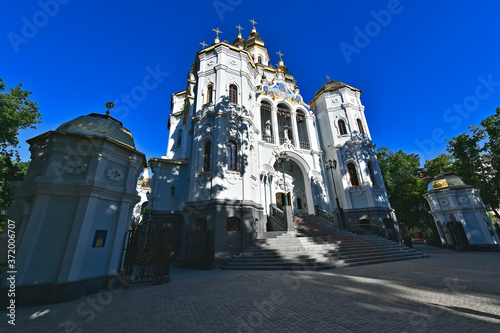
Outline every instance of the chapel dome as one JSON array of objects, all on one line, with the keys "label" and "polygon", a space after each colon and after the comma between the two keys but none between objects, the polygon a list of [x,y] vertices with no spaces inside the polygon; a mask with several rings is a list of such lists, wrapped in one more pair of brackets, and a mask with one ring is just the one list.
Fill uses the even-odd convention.
[{"label": "chapel dome", "polygon": [[359,91],[361,91],[359,89],[352,87],[340,81],[332,80],[334,81],[329,81],[324,84],[316,93],[315,96],[319,96],[322,93],[328,91],[337,90],[343,87],[347,87],[354,90]]},{"label": "chapel dome", "polygon": [[252,31],[248,37],[248,38],[245,43],[245,45],[247,49],[252,47],[254,46],[258,46],[266,49],[264,41],[261,39],[260,34],[256,31],[255,27],[251,29],[253,30]]},{"label": "chapel dome", "polygon": [[93,113],[85,116],[80,116],[74,119],[61,124],[55,131],[61,133],[69,133],[90,136],[94,136],[107,138],[135,149],[135,144],[131,132],[123,126],[122,122],[108,115]]},{"label": "chapel dome", "polygon": [[442,190],[443,189],[455,187],[463,187],[467,186],[463,180],[459,177],[446,172],[440,172],[442,173],[438,174],[428,186],[428,191]]}]

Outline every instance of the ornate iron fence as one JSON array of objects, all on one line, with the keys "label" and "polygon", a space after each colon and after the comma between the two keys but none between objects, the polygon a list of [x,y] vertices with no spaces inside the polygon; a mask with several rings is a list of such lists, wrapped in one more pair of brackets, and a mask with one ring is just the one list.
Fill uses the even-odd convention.
[{"label": "ornate iron fence", "polygon": [[154,279],[169,275],[172,247],[172,230],[165,228],[157,229],[154,222],[146,222],[126,232],[122,252],[122,258],[120,272],[125,280],[131,283],[154,282]]}]

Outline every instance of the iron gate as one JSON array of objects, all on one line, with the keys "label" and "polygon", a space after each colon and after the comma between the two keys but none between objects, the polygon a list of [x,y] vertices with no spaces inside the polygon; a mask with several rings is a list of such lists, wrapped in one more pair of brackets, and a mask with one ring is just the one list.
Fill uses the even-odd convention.
[{"label": "iron gate", "polygon": [[126,233],[122,250],[122,262],[121,273],[124,279],[131,283],[152,282],[157,278],[169,275],[171,254],[172,234],[172,230],[164,227],[158,230],[158,225],[153,220],[139,225],[135,228],[130,230]]},{"label": "iron gate", "polygon": [[463,246],[468,246],[469,244],[468,239],[465,233],[462,223],[456,220],[456,218],[452,215],[450,215],[450,220],[447,224],[439,221],[439,226],[443,234],[445,241],[445,245],[453,247],[458,245]]}]

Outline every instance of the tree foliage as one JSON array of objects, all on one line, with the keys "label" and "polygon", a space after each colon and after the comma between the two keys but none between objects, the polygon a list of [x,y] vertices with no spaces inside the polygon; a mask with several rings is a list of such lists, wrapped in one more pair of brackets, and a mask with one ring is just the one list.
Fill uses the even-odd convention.
[{"label": "tree foliage", "polygon": [[[10,156],[0,156],[0,208],[9,207],[11,206],[14,200],[14,197],[9,188],[10,184],[15,181],[19,181],[23,179],[27,171],[30,162],[12,162]],[[2,216],[0,220],[0,233],[2,229],[6,219]]]},{"label": "tree foliage", "polygon": [[471,185],[480,189],[481,197],[485,203],[494,209],[495,214],[499,215],[495,210],[499,208],[500,183],[500,175],[499,171],[500,163],[500,109],[497,108],[496,113],[481,122],[481,126],[473,125],[469,127],[469,131],[461,134],[448,141],[448,150],[454,159],[456,174],[462,178],[466,184]]},{"label": "tree foliage", "polygon": [[[41,122],[41,116],[36,102],[30,99],[31,92],[26,90],[21,90],[22,83],[15,87],[10,87],[6,93],[7,86],[0,77],[0,155],[4,156],[7,155],[11,156],[15,155],[19,161],[19,157],[16,149],[19,143],[18,136],[20,129],[35,128],[34,125]],[[14,148],[9,150],[9,146]]]},{"label": "tree foliage", "polygon": [[449,154],[444,153],[431,160],[426,160],[425,165],[424,163],[423,171],[430,181],[437,175],[442,172],[454,172],[454,167],[453,156]]},{"label": "tree foliage", "polygon": [[432,225],[432,220],[428,212],[427,204],[423,196],[427,190],[427,181],[420,177],[421,170],[419,156],[415,154],[408,154],[400,150],[396,152],[389,151],[387,147],[380,147],[377,151],[377,155],[389,199],[391,206],[395,209],[398,220],[403,223],[408,227],[414,227],[427,228]]},{"label": "tree foliage", "polygon": [[[13,195],[10,191],[9,186],[13,181],[22,180],[27,171],[29,162],[21,162],[17,150],[19,142],[18,138],[19,130],[30,128],[35,128],[34,125],[41,122],[41,117],[36,102],[30,99],[31,92],[26,90],[21,89],[22,83],[15,87],[10,87],[7,91],[7,86],[0,77],[0,208],[8,207],[12,205],[14,199]],[[4,223],[3,219],[0,223],[0,232]]]},{"label": "tree foliage", "polygon": [[[488,136],[488,140],[484,146],[485,151],[488,155],[484,162],[490,168],[485,171],[490,172],[488,182],[491,187],[491,191],[493,195],[493,199],[496,198],[495,202],[489,203],[493,208],[497,209],[499,208],[500,188],[500,108],[497,108],[494,115],[490,116],[482,121],[481,124]],[[500,218],[500,217],[496,211],[497,218]]]}]

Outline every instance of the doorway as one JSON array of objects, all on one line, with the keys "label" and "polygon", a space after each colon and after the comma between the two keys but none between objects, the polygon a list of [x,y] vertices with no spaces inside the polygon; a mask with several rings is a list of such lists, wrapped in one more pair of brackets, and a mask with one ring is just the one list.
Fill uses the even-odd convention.
[{"label": "doorway", "polygon": [[[280,192],[276,193],[276,201],[277,207],[281,210],[283,210],[283,208],[285,205],[285,195],[283,192]],[[286,196],[286,197],[288,201],[288,205],[291,206],[291,201],[290,192],[288,192]]]}]

